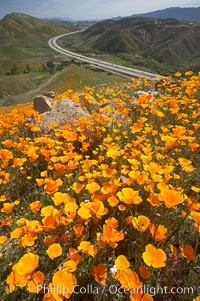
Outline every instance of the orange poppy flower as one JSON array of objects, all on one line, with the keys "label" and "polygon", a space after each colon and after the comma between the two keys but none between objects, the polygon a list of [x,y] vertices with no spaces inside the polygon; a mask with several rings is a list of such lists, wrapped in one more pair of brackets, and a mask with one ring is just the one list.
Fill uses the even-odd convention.
[{"label": "orange poppy flower", "polygon": [[47,248],[46,252],[51,259],[53,260],[57,257],[61,256],[62,254],[62,249],[59,243],[55,243],[51,245],[50,245],[48,249]]},{"label": "orange poppy flower", "polygon": [[32,293],[38,293],[38,286],[42,286],[44,282],[44,274],[42,272],[38,271],[36,272],[32,275],[32,280],[28,281],[27,286],[29,292]]},{"label": "orange poppy flower", "polygon": [[17,228],[11,232],[10,233],[10,238],[12,239],[19,238],[23,232],[24,231],[20,228]]},{"label": "orange poppy flower", "polygon": [[90,211],[91,203],[91,202],[86,203],[82,202],[80,205],[80,208],[78,210],[78,214],[81,218],[86,220],[92,217],[92,215]]},{"label": "orange poppy flower", "polygon": [[143,153],[140,157],[143,163],[146,164],[152,160],[152,156],[143,155]]},{"label": "orange poppy flower", "polygon": [[[10,151],[6,149],[0,149],[0,159],[2,159],[2,169],[3,168],[7,167],[7,161],[8,161],[13,158],[13,153]],[[5,166],[3,163],[3,162],[5,162]]]},{"label": "orange poppy flower", "polygon": [[94,257],[97,253],[98,251],[97,247],[91,244],[90,242],[86,241],[82,241],[78,247],[78,250],[81,250],[82,253],[86,253]]},{"label": "orange poppy flower", "polygon": [[166,149],[167,148],[172,148],[177,145],[177,138],[172,137],[167,135],[163,136],[161,136],[161,140],[164,142],[165,142]]},{"label": "orange poppy flower", "polygon": [[32,273],[38,265],[39,260],[39,256],[35,254],[31,253],[30,253],[23,255],[15,266],[15,272],[16,272],[20,275],[28,275],[32,274]]},{"label": "orange poppy flower", "polygon": [[101,241],[103,247],[107,245],[105,244],[109,244],[112,248],[116,248],[118,244],[116,243],[124,239],[124,234],[122,232],[118,231],[115,229],[105,224],[104,223],[103,230],[103,234],[101,240],[100,238],[100,243]]},{"label": "orange poppy flower", "polygon": [[39,211],[42,205],[42,202],[38,200],[37,201],[31,202],[29,205],[32,212],[37,214]]},{"label": "orange poppy flower", "polygon": [[101,192],[106,195],[107,194],[113,193],[112,192],[114,187],[113,186],[113,185],[107,182],[103,183],[101,188]]},{"label": "orange poppy flower", "polygon": [[28,232],[32,234],[37,234],[42,232],[43,230],[42,226],[39,221],[35,220],[30,220],[32,221],[26,220],[25,223],[24,227],[22,228],[24,232]]},{"label": "orange poppy flower", "polygon": [[21,242],[21,243],[24,248],[28,246],[33,246],[35,242],[35,241],[37,238],[37,236],[31,234],[31,233],[27,233],[29,234],[26,234],[22,237]]},{"label": "orange poppy flower", "polygon": [[190,70],[185,72],[185,76],[189,76],[193,75],[193,71]]},{"label": "orange poppy flower", "polygon": [[196,224],[200,225],[200,212],[193,211],[192,210],[191,215],[194,220]]},{"label": "orange poppy flower", "polygon": [[112,178],[113,176],[117,171],[114,169],[108,169],[110,168],[107,169],[102,171],[102,176],[105,178]]},{"label": "orange poppy flower", "polygon": [[72,273],[73,272],[77,269],[77,262],[73,260],[67,260],[63,265],[63,270],[65,268],[67,271]]},{"label": "orange poppy flower", "polygon": [[[61,289],[59,292],[59,297],[63,296],[67,299],[69,299],[71,295],[76,284],[76,279],[74,275],[66,270],[67,269],[63,269],[61,270],[56,272],[53,277],[52,280],[53,285],[58,286],[58,284],[60,288],[63,288],[63,292]],[[58,299],[58,294],[56,294],[52,293],[52,295],[57,299],[55,300],[59,300],[60,298]]]},{"label": "orange poppy flower", "polygon": [[58,299],[56,299],[52,296],[53,295],[48,293],[44,295],[42,301],[58,301]]},{"label": "orange poppy flower", "polygon": [[73,248],[69,248],[70,260],[71,260],[75,261],[78,265],[82,260],[82,258],[79,254],[77,250]]},{"label": "orange poppy flower", "polygon": [[54,206],[50,205],[49,206],[43,207],[41,211],[41,215],[46,217],[50,216],[55,217],[59,214],[59,212]]},{"label": "orange poppy flower", "polygon": [[14,167],[14,168],[23,166],[24,164],[27,160],[26,158],[15,158],[13,159],[13,163],[12,167]]},{"label": "orange poppy flower", "polygon": [[78,182],[74,182],[72,186],[72,189],[78,194],[80,194],[81,190],[83,189],[85,185]]},{"label": "orange poppy flower", "polygon": [[119,201],[116,197],[112,196],[108,198],[107,201],[111,207],[115,207],[119,202]]},{"label": "orange poppy flower", "polygon": [[[7,292],[10,293],[12,293],[15,289],[15,282],[16,280],[14,271],[11,271],[11,272],[6,279],[7,288]],[[25,284],[26,286],[26,283]]]},{"label": "orange poppy flower", "polygon": [[149,294],[144,294],[141,298],[141,299],[138,300],[140,301],[154,301],[153,297]]},{"label": "orange poppy flower", "polygon": [[153,206],[159,206],[161,203],[157,195],[150,195],[148,199],[147,197],[147,201]]},{"label": "orange poppy flower", "polygon": [[114,274],[114,278],[121,283],[121,288],[129,289],[134,291],[135,290],[140,290],[138,289],[142,288],[142,282],[140,281],[138,276],[136,272],[129,269],[124,269],[126,270],[118,271]]},{"label": "orange poppy flower", "polygon": [[173,255],[177,255],[178,253],[178,249],[174,246],[171,244],[170,245],[170,249]]},{"label": "orange poppy flower", "polygon": [[199,193],[200,192],[200,188],[195,186],[192,186],[191,189],[192,190],[196,192],[197,193]]},{"label": "orange poppy flower", "polygon": [[50,232],[52,230],[56,229],[57,225],[58,225],[57,222],[56,217],[48,216],[47,216],[42,219],[43,227],[44,231],[46,232]]},{"label": "orange poppy flower", "polygon": [[90,245],[88,250],[88,254],[94,257],[95,257],[98,252],[98,248],[94,245]]},{"label": "orange poppy flower", "polygon": [[92,271],[91,269],[91,274],[95,279],[95,280],[101,284],[101,285],[105,285],[106,284],[107,274],[107,267],[101,263],[100,263],[93,267]]},{"label": "orange poppy flower", "polygon": [[41,187],[44,183],[45,182],[44,179],[36,178],[36,182],[39,187]]},{"label": "orange poppy flower", "polygon": [[192,163],[190,160],[183,158],[179,158],[178,160],[181,166],[185,171],[190,173],[191,172],[194,170],[194,166],[193,168]]},{"label": "orange poppy flower", "polygon": [[140,266],[139,269],[140,274],[143,279],[149,279],[151,276],[151,272],[148,267],[144,266]]},{"label": "orange poppy flower", "polygon": [[126,206],[122,204],[120,204],[119,203],[118,208],[120,211],[125,211],[126,210]]},{"label": "orange poppy flower", "polygon": [[62,180],[61,179],[57,179],[56,181],[52,179],[46,179],[45,182],[46,183],[44,187],[44,189],[47,193],[52,194],[54,194],[62,184]]},{"label": "orange poppy flower", "polygon": [[7,236],[0,236],[0,245],[3,244],[5,244],[3,243],[7,240]]},{"label": "orange poppy flower", "polygon": [[54,194],[52,198],[55,205],[57,206],[63,203],[64,203],[70,199],[69,195],[67,193],[58,192],[54,193]]},{"label": "orange poppy flower", "polygon": [[27,154],[29,158],[30,161],[33,162],[39,157],[39,154],[37,153],[38,151],[38,147],[32,146],[34,145],[30,146],[29,144],[29,146],[24,152],[24,154]]},{"label": "orange poppy flower", "polygon": [[180,248],[182,252],[182,256],[186,258],[191,260],[195,260],[196,258],[196,256],[195,256],[193,247],[190,245],[186,245],[188,246],[181,246]]},{"label": "orange poppy flower", "polygon": [[167,231],[167,228],[164,226],[160,224],[156,227],[155,224],[150,224],[150,227],[149,228],[152,236],[155,241],[160,241],[166,238],[167,236],[165,235]]},{"label": "orange poppy flower", "polygon": [[99,190],[100,188],[99,184],[98,184],[94,182],[93,183],[89,183],[86,185],[86,189],[91,193],[89,194],[93,194]]},{"label": "orange poppy flower", "polygon": [[150,224],[150,222],[149,218],[148,218],[145,216],[141,215],[137,217],[133,217],[132,220],[132,224],[134,228],[141,232],[145,232],[148,228]]},{"label": "orange poppy flower", "polygon": [[12,217],[10,216],[7,217],[7,218],[0,220],[1,226],[11,226],[13,223]]},{"label": "orange poppy flower", "polygon": [[103,215],[107,214],[108,210],[109,209],[105,208],[103,202],[96,200],[94,200],[96,201],[91,203],[90,212],[93,214],[91,215],[96,215],[97,218],[101,218]]},{"label": "orange poppy flower", "polygon": [[121,255],[119,255],[115,261],[115,266],[116,266],[118,270],[124,270],[129,268],[130,264],[126,257],[127,256]]},{"label": "orange poppy flower", "polygon": [[65,165],[64,165],[60,163],[55,163],[53,167],[55,170],[54,175],[58,177],[60,177],[65,173],[66,169]]},{"label": "orange poppy flower", "polygon": [[111,148],[108,150],[107,149],[106,156],[109,157],[110,157],[115,160],[116,158],[122,155],[123,155],[124,151],[123,150],[119,150],[119,148],[116,144],[116,148],[115,146]]},{"label": "orange poppy flower", "polygon": [[28,274],[21,275],[16,271],[17,265],[16,263],[12,268],[12,270],[9,276],[7,277],[6,282],[9,288],[9,292],[10,292],[14,291],[15,287],[15,285],[20,287],[24,287],[27,283],[30,278],[30,275]]},{"label": "orange poppy flower", "polygon": [[109,218],[105,221],[106,224],[112,228],[117,228],[119,223],[118,224],[118,220],[113,217]]},{"label": "orange poppy flower", "polygon": [[77,224],[73,226],[74,233],[76,237],[81,237],[83,233],[84,229],[84,226],[81,224]]},{"label": "orange poppy flower", "polygon": [[198,149],[200,145],[197,143],[193,143],[195,142],[191,143],[190,142],[189,146],[192,152],[194,152]]},{"label": "orange poppy flower", "polygon": [[136,204],[136,205],[141,203],[142,201],[141,197],[139,195],[138,191],[135,191],[131,188],[123,188],[121,192],[120,190],[117,194],[118,198],[119,196],[120,201],[126,204]]},{"label": "orange poppy flower", "polygon": [[3,205],[3,209],[2,207],[1,212],[7,213],[7,214],[11,212],[14,207],[14,204],[12,203],[4,203]]},{"label": "orange poppy flower", "polygon": [[144,262],[149,266],[151,266],[155,268],[158,268],[166,266],[165,262],[167,258],[165,252],[161,249],[160,248],[156,249],[152,244],[148,244],[145,248],[145,251],[142,255]]},{"label": "orange poppy flower", "polygon": [[159,188],[161,192],[158,195],[158,197],[160,201],[164,201],[166,207],[169,208],[173,208],[180,204],[184,202],[186,198],[187,197],[180,192],[182,191],[177,191],[173,189],[169,189],[167,185],[164,186],[160,184],[158,184],[158,188]]},{"label": "orange poppy flower", "polygon": [[200,301],[200,296],[198,296],[191,301]]},{"label": "orange poppy flower", "polygon": [[6,196],[5,195],[1,195],[0,198],[0,202],[4,202],[6,200]]}]

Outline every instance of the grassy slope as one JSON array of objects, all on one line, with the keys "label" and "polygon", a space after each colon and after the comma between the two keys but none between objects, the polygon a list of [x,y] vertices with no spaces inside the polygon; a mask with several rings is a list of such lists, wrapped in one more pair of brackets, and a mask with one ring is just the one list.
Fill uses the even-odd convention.
[{"label": "grassy slope", "polygon": [[0,58],[1,56],[0,62],[14,60],[18,60],[41,56],[44,56],[48,54],[52,54],[52,50],[48,47],[47,42],[52,36],[64,33],[70,31],[70,27],[66,25],[66,26],[41,20],[37,18],[29,16],[24,14],[13,13],[4,17],[0,22]]},{"label": "grassy slope", "polygon": [[[95,86],[105,84],[112,84],[116,82],[123,82],[126,80],[119,76],[107,73],[108,72],[94,71],[87,68],[89,67],[73,64],[71,64],[65,68],[61,71],[53,75],[46,73],[40,73],[24,74],[6,77],[2,80],[0,80],[0,90],[4,90],[5,97],[0,99],[0,106],[11,105],[18,103],[30,102],[36,94],[41,94],[48,91],[53,90],[58,93],[62,93],[69,89],[77,90],[82,89],[87,85],[91,86]],[[9,91],[13,92],[12,94],[8,95]]]}]

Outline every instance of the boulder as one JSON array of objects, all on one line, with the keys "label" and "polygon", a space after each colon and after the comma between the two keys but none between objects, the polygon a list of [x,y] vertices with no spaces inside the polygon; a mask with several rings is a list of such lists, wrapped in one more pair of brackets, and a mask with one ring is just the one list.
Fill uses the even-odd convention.
[{"label": "boulder", "polygon": [[43,95],[39,95],[35,97],[33,101],[33,106],[35,111],[39,112],[39,114],[41,114],[45,112],[47,112],[51,110],[52,100],[50,97]]},{"label": "boulder", "polygon": [[138,98],[142,95],[147,95],[148,93],[148,92],[141,90],[137,90],[136,92],[135,90],[133,97],[131,98]]},{"label": "boulder", "polygon": [[73,127],[75,127],[75,121],[79,120],[83,117],[87,116],[89,113],[87,110],[76,103],[70,100],[66,99],[62,99],[60,102],[55,104],[51,111],[42,114],[39,123],[39,125],[42,132],[50,132],[51,128],[51,124],[56,124],[56,128],[60,129],[59,128],[67,124],[69,124]]},{"label": "boulder", "polygon": [[161,94],[157,91],[149,91],[137,90],[139,91],[135,91],[133,96],[131,97],[132,101],[131,104],[136,107],[140,106],[140,101],[139,101],[141,97],[143,97],[145,94],[147,97],[147,101],[143,102],[146,103],[152,103],[154,102],[156,97],[157,97]]},{"label": "boulder", "polygon": [[135,90],[133,97],[131,98],[138,98],[142,95],[148,95],[149,94],[154,96],[158,96],[161,94],[157,91],[152,91],[154,90],[150,91],[137,90],[136,92]]},{"label": "boulder", "polygon": [[98,104],[95,98],[91,97],[92,98],[86,99],[86,98],[83,94],[79,94],[78,96],[80,101],[83,106],[84,107],[91,113],[98,112],[99,108]]}]

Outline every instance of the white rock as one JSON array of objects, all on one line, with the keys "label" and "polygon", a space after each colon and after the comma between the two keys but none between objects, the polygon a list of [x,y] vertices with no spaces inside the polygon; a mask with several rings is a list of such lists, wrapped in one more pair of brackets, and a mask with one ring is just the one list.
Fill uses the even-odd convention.
[{"label": "white rock", "polygon": [[59,103],[55,104],[55,105],[50,112],[45,112],[42,117],[39,123],[42,132],[49,132],[51,128],[51,124],[54,123],[56,124],[56,128],[60,129],[59,128],[67,124],[70,124],[73,128],[75,125],[75,121],[80,120],[80,118],[87,116],[89,113],[87,110],[76,103],[72,101],[67,99],[62,99]]}]

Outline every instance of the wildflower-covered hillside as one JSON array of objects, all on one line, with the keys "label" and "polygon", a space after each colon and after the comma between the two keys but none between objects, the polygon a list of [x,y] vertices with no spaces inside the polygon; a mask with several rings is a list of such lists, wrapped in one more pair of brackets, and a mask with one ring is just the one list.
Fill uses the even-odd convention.
[{"label": "wildflower-covered hillside", "polygon": [[11,109],[2,108],[0,112],[0,222],[1,226],[0,239],[0,260],[1,300],[59,301],[64,300],[130,300],[134,301],[171,300],[200,301],[200,254],[200,160],[200,76],[188,72],[183,75],[176,73],[176,80],[164,79],[159,88],[160,94],[156,96],[145,94],[136,99],[132,97],[135,91],[143,89],[149,90],[150,84],[146,79],[135,79],[123,85],[115,84],[114,87],[85,88],[80,97],[80,92],[68,91],[56,99],[68,98],[89,108],[95,107],[96,111],[77,122],[76,130],[67,124],[58,130],[53,123],[49,134],[42,134],[37,123],[38,117],[31,104],[17,106]]}]

